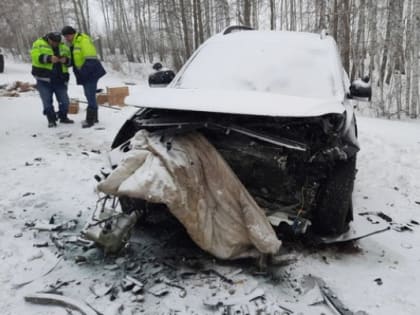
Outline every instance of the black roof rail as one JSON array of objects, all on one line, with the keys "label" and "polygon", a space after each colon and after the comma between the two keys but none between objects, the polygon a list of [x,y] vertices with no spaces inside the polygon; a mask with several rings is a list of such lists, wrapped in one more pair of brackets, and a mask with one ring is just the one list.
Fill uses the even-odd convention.
[{"label": "black roof rail", "polygon": [[233,25],[226,28],[225,29],[222,34],[225,35],[229,34],[235,31],[242,30],[255,30],[252,27],[243,25]]}]

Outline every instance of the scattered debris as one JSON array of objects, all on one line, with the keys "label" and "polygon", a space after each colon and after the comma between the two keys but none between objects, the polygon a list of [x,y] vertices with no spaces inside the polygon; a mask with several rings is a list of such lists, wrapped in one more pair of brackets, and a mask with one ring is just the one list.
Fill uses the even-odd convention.
[{"label": "scattered debris", "polygon": [[49,245],[47,241],[41,243],[37,243],[33,244],[33,247],[38,247],[36,248],[44,247],[48,247]]},{"label": "scattered debris", "polygon": [[116,286],[112,286],[110,292],[110,301],[115,301],[113,300],[117,299],[119,292],[118,288]]},{"label": "scattered debris", "polygon": [[381,222],[373,219],[372,216],[375,216],[379,218],[388,223],[389,223],[389,228],[398,232],[403,232],[408,231],[412,232],[414,230],[409,226],[415,225],[419,225],[419,223],[418,222],[414,220],[410,220],[410,222],[406,224],[403,224],[394,222],[392,218],[382,212],[368,211],[369,212],[365,212],[359,213],[359,215],[364,216],[366,216],[367,220],[373,224],[378,224]]},{"label": "scattered debris", "polygon": [[393,224],[392,227],[392,229],[398,232],[403,232],[408,231],[412,232],[414,230],[412,229],[408,226],[403,224]]},{"label": "scattered debris", "polygon": [[34,84],[27,82],[16,81],[8,85],[0,85],[0,96],[7,97],[19,97],[21,92],[22,93],[35,90],[35,84]]},{"label": "scattered debris", "polygon": [[87,258],[86,257],[81,255],[78,255],[73,258],[75,258],[75,262],[78,264],[85,263],[87,262]]},{"label": "scattered debris", "polygon": [[205,274],[212,274],[216,275],[222,279],[225,282],[229,284],[233,284],[233,280],[228,278],[217,271],[213,269],[207,269],[207,270],[200,271]]},{"label": "scattered debris", "polygon": [[374,278],[374,283],[375,281],[377,285],[382,285],[383,283],[382,279],[380,278],[376,278],[375,280]]},{"label": "scattered debris", "polygon": [[131,299],[131,302],[143,303],[145,300],[144,295],[139,294],[135,296]]},{"label": "scattered debris", "polygon": [[55,222],[55,216],[57,215],[53,214],[55,215],[52,215],[49,221],[49,224],[54,224]]},{"label": "scattered debris", "polygon": [[102,297],[108,294],[110,294],[114,286],[114,284],[104,283],[100,283],[97,281],[96,281],[91,285],[89,286],[89,290],[94,294],[96,298]]},{"label": "scattered debris", "polygon": [[61,256],[54,265],[53,267],[46,272],[40,276],[31,280],[20,283],[19,283],[12,285],[12,289],[16,290],[21,288],[30,283],[31,283],[39,278],[40,278],[44,277],[50,273],[57,267],[60,262],[62,258]]},{"label": "scattered debris", "polygon": [[148,292],[157,297],[161,297],[169,293],[169,290],[167,285],[165,285],[167,284],[162,282],[155,285],[148,289]]},{"label": "scattered debris", "polygon": [[116,270],[120,267],[116,264],[112,264],[110,265],[106,265],[102,268],[109,271]]},{"label": "scattered debris", "polygon": [[40,250],[34,254],[27,259],[27,261],[31,261],[42,258],[44,254],[42,254],[44,253]]},{"label": "scattered debris", "polygon": [[311,275],[307,276],[307,277],[311,279],[315,282],[321,293],[322,297],[323,300],[318,302],[312,303],[311,305],[325,304],[327,306],[335,313],[333,314],[348,315],[353,315],[354,313],[347,307],[342,303],[334,293],[326,284],[322,279]]},{"label": "scattered debris", "polygon": [[258,288],[247,295],[243,294],[232,295],[227,292],[223,292],[210,297],[204,300],[203,302],[205,306],[213,308],[221,306],[229,306],[246,304],[251,301],[255,299],[264,297],[265,293],[263,289]]},{"label": "scattered debris", "polygon": [[402,242],[401,247],[407,249],[411,249],[413,246],[411,244],[405,243],[403,243]]},{"label": "scattered debris", "polygon": [[37,293],[33,294],[27,295],[23,298],[28,302],[38,304],[52,305],[56,305],[61,306],[75,310],[79,312],[83,315],[98,315],[98,313],[92,309],[92,308],[85,304],[64,296],[48,293]]},{"label": "scattered debris", "polygon": [[382,212],[379,212],[378,211],[377,216],[381,218],[387,222],[393,222],[393,219],[387,215]]},{"label": "scattered debris", "polygon": [[296,255],[290,254],[287,254],[283,255],[275,255],[270,258],[270,265],[279,266],[284,266],[289,265],[293,263],[297,262],[298,259]]},{"label": "scattered debris", "polygon": [[61,250],[65,248],[64,243],[61,239],[61,237],[57,234],[59,233],[51,233],[50,236],[50,238],[53,243],[56,247],[57,249]]},{"label": "scattered debris", "polygon": [[78,223],[77,219],[73,219],[61,224],[47,224],[39,222],[36,222],[34,226],[32,226],[32,229],[35,229],[41,231],[58,231],[71,230],[75,229]]},{"label": "scattered debris", "polygon": [[179,289],[180,289],[179,297],[183,298],[186,297],[187,293],[186,289],[180,285],[176,284],[172,282],[164,281],[165,284],[169,286],[175,287]]}]

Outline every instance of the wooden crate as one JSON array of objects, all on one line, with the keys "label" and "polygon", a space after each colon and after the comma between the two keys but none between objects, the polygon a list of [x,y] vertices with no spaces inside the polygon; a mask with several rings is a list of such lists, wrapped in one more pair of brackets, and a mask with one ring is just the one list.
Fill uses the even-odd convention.
[{"label": "wooden crate", "polygon": [[125,104],[125,97],[129,95],[129,90],[127,86],[123,87],[117,87],[107,88],[107,92],[108,100],[109,105],[115,105],[124,106]]},{"label": "wooden crate", "polygon": [[79,102],[77,101],[71,100],[68,108],[68,114],[77,114],[79,111]]},{"label": "wooden crate", "polygon": [[100,93],[96,95],[96,100],[98,105],[102,105],[106,103],[108,103],[108,94],[106,93]]}]

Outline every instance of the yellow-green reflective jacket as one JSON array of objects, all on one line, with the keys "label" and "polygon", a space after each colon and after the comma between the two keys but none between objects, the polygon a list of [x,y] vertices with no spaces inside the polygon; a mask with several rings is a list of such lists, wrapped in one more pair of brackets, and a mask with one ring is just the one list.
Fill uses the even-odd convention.
[{"label": "yellow-green reflective jacket", "polygon": [[72,42],[73,50],[73,64],[76,68],[80,69],[84,64],[87,59],[97,59],[97,54],[96,49],[90,36],[86,34],[82,33],[76,33],[74,37]]},{"label": "yellow-green reflective jacket", "polygon": [[[45,38],[39,38],[34,42],[32,46],[31,55],[33,69],[32,73],[36,76],[47,77],[48,72],[52,71],[53,67],[53,63],[51,63],[51,56],[55,55],[52,47]],[[59,57],[67,57],[70,61],[71,53],[69,47],[63,43],[60,43],[58,47],[59,49]],[[61,64],[61,69],[63,73],[68,73],[68,64]]]}]

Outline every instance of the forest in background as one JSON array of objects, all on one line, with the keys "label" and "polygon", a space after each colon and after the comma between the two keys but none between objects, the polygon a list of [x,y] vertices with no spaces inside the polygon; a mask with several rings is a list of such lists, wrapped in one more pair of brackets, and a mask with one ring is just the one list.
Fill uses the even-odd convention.
[{"label": "forest in background", "polygon": [[77,29],[93,36],[103,60],[112,64],[116,70],[122,62],[152,63],[159,60],[178,70],[197,47],[207,39],[230,25],[247,25],[256,29],[319,32],[324,29],[337,40],[344,66],[351,79],[370,75],[373,92],[370,108],[375,116],[393,118],[420,118],[420,64],[420,0],[208,0],[74,0],[70,1],[54,0],[7,0],[2,2],[0,13],[0,47],[8,49],[18,58],[27,61],[32,43],[36,38],[50,31],[60,30],[65,25],[72,25]]}]

